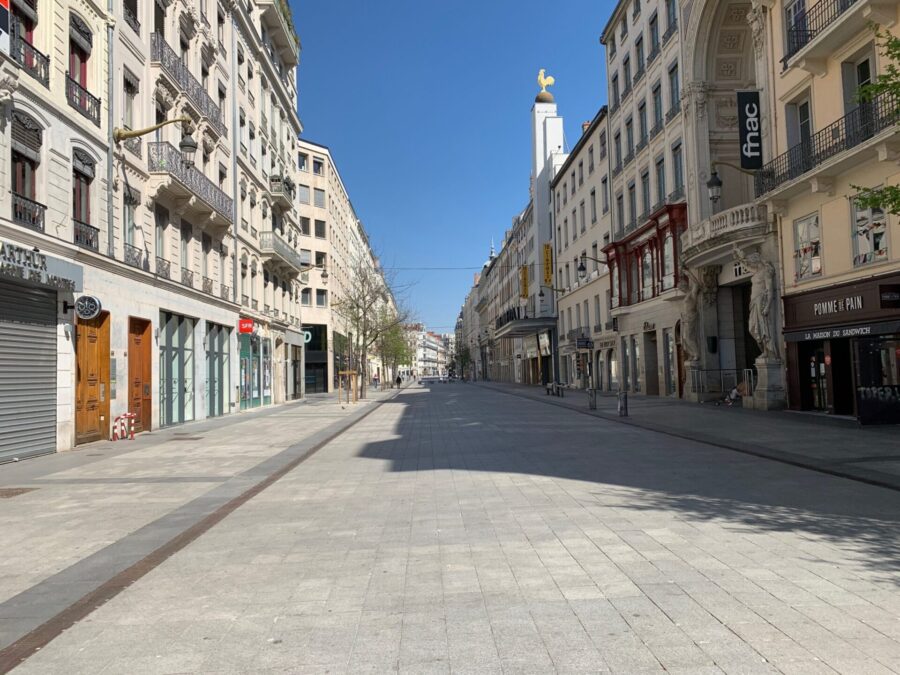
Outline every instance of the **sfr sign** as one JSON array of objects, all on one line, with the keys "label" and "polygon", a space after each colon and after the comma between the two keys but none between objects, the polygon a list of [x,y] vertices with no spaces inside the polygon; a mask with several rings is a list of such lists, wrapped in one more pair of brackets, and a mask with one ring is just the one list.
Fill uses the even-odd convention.
[{"label": "sfr sign", "polygon": [[253,332],[254,325],[254,321],[251,319],[239,319],[238,329],[240,334],[248,334]]}]

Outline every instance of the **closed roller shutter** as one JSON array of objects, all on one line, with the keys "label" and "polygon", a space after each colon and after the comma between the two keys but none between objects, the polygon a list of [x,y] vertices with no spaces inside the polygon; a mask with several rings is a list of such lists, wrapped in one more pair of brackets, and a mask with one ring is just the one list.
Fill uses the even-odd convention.
[{"label": "closed roller shutter", "polygon": [[56,335],[56,292],[48,291],[0,281],[0,462],[9,461],[16,457],[22,458],[56,451],[57,346]]}]

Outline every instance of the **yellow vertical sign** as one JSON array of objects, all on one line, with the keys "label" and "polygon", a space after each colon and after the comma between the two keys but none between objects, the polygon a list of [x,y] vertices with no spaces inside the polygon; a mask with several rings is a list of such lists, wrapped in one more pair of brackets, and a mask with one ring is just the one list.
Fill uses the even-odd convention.
[{"label": "yellow vertical sign", "polygon": [[553,287],[553,258],[552,243],[545,243],[543,246],[543,251],[544,285]]},{"label": "yellow vertical sign", "polygon": [[529,289],[528,285],[529,281],[528,266],[524,265],[520,267],[520,298],[528,298],[529,294]]}]

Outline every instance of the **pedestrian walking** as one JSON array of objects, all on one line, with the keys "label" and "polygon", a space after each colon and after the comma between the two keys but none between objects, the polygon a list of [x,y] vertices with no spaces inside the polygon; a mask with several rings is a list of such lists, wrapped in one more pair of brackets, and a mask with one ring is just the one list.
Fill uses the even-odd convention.
[{"label": "pedestrian walking", "polygon": [[400,388],[402,384],[402,378],[399,374],[396,379],[396,382],[397,388]]}]

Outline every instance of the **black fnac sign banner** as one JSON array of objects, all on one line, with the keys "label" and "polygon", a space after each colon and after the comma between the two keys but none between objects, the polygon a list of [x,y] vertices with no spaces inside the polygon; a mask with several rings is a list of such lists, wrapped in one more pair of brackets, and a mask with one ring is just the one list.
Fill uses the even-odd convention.
[{"label": "black fnac sign banner", "polygon": [[761,115],[760,96],[758,91],[737,91],[737,98],[741,168],[752,170],[761,169],[763,165],[761,141]]}]

